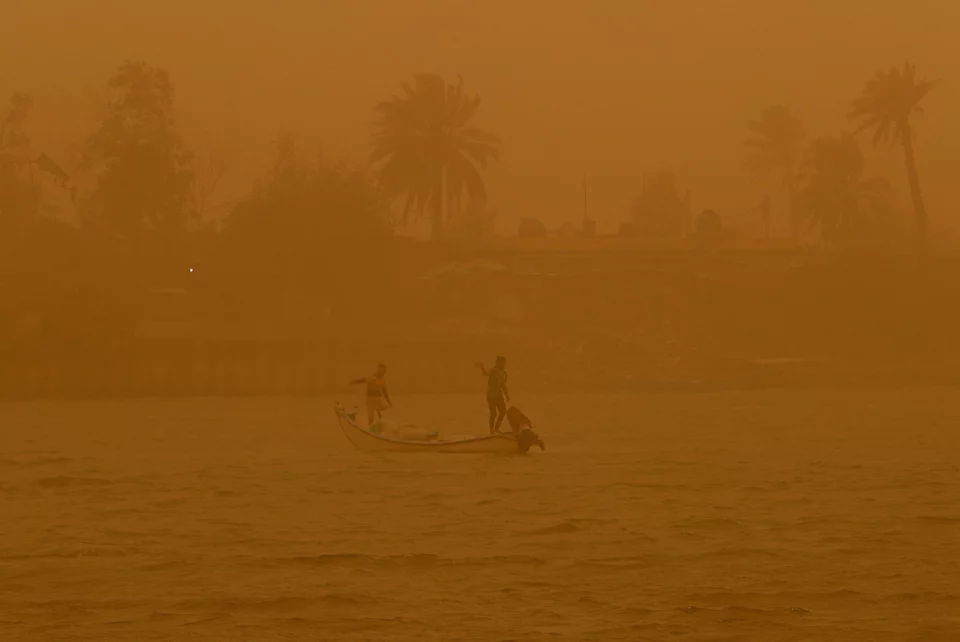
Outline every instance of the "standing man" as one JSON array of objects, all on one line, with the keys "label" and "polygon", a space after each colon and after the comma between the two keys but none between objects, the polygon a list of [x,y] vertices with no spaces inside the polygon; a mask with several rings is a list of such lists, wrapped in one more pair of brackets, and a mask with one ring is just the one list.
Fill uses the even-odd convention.
[{"label": "standing man", "polygon": [[506,384],[508,376],[505,370],[506,361],[505,357],[499,356],[495,359],[495,364],[489,371],[481,362],[476,364],[483,375],[488,378],[487,393],[487,399],[489,410],[489,429],[491,434],[498,432],[507,410],[506,404],[509,400],[509,395]]},{"label": "standing man", "polygon": [[375,418],[379,422],[382,418],[382,411],[392,407],[392,403],[389,397],[385,380],[385,376],[387,368],[384,364],[379,364],[375,374],[369,377],[362,378],[353,380],[349,383],[356,385],[361,384],[366,384],[366,405],[368,416],[368,425],[373,426]]}]

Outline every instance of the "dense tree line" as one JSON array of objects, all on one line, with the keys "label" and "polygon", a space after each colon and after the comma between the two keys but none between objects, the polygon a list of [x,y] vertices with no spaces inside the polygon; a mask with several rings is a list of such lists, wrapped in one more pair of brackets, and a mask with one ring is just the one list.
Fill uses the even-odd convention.
[{"label": "dense tree line", "polygon": [[[215,226],[203,220],[211,184],[223,172],[220,166],[200,168],[177,127],[174,86],[167,71],[139,62],[127,62],[108,81],[110,96],[102,116],[67,169],[32,144],[28,134],[33,102],[29,95],[13,94],[0,119],[0,336],[114,335],[132,332],[150,287],[187,287],[193,281],[219,288],[225,297],[261,303],[285,290],[319,292],[335,306],[345,307],[359,286],[372,300],[390,269],[382,249],[392,242],[394,227],[417,215],[428,216],[433,239],[491,235],[494,212],[488,209],[483,170],[501,157],[501,140],[474,124],[482,103],[480,97],[436,75],[417,75],[394,97],[376,105],[370,162],[355,166],[314,155],[290,134],[279,137],[271,169]],[[928,225],[917,165],[913,116],[935,84],[918,76],[914,66],[907,64],[870,78],[849,112],[857,132],[809,139],[801,121],[784,106],[770,107],[751,123],[744,168],[764,184],[772,196],[783,196],[794,235],[815,229],[823,245],[839,250],[860,245],[887,246],[902,238],[892,186],[870,175],[855,133],[871,130],[874,144],[891,144],[902,150],[914,213],[918,253],[926,254]],[[692,217],[690,195],[677,175],[663,170],[641,180],[630,232],[640,236],[722,238],[722,217],[712,210]],[[769,199],[765,199],[764,216],[770,216]]]}]

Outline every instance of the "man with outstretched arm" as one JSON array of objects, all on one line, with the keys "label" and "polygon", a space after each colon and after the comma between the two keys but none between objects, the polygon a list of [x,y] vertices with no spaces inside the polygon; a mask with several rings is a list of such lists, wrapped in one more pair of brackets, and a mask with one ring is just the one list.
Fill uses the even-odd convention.
[{"label": "man with outstretched arm", "polygon": [[353,380],[350,383],[355,385],[366,384],[366,405],[368,416],[368,425],[373,425],[375,420],[379,422],[382,418],[382,411],[391,408],[392,404],[387,389],[385,378],[387,367],[383,364],[379,364],[377,370],[374,375]]}]

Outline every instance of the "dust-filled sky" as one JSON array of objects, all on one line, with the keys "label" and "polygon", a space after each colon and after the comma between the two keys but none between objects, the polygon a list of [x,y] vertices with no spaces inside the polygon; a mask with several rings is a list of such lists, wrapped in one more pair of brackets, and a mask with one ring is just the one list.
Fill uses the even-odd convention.
[{"label": "dust-filled sky", "polygon": [[[182,124],[189,138],[233,147],[232,180],[224,189],[235,193],[262,164],[270,142],[280,131],[292,131],[338,155],[365,159],[373,104],[389,96],[414,72],[435,71],[455,80],[457,74],[484,99],[478,123],[504,138],[504,160],[487,175],[492,201],[508,230],[521,215],[540,216],[553,227],[578,222],[582,212],[581,176],[588,174],[591,215],[608,231],[625,217],[643,171],[672,168],[692,191],[694,208],[714,207],[746,231],[755,231],[757,217],[747,209],[758,195],[739,169],[746,122],[769,103],[784,103],[796,111],[813,134],[840,133],[849,103],[871,73],[910,58],[927,75],[944,79],[918,122],[920,166],[934,229],[960,225],[960,198],[952,188],[960,158],[960,53],[957,46],[960,5],[956,0],[805,0],[785,3],[766,0],[483,0],[38,0],[6,0],[0,25],[0,92],[27,90],[37,99],[36,140],[54,149],[80,139],[92,110],[91,91],[102,88],[115,65],[134,57],[171,70]],[[900,181],[899,157],[882,153],[872,169]]]}]

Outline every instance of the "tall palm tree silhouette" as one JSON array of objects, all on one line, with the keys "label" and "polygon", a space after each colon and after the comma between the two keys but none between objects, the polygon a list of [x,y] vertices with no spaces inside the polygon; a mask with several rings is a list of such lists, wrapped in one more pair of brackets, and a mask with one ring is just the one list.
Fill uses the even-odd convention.
[{"label": "tall palm tree silhouette", "polygon": [[901,68],[893,67],[887,71],[878,73],[866,83],[860,96],[853,103],[849,118],[860,123],[857,132],[869,129],[874,129],[873,144],[887,143],[892,146],[901,145],[903,150],[912,202],[916,219],[919,249],[923,256],[926,252],[928,233],[928,221],[917,169],[914,146],[916,134],[911,123],[913,112],[922,112],[920,103],[934,87],[936,82],[923,78],[917,79],[916,66],[906,61]]},{"label": "tall palm tree silhouette", "polygon": [[455,86],[434,74],[414,75],[413,83],[402,83],[403,94],[375,106],[379,116],[375,124],[371,162],[378,165],[378,179],[389,198],[406,197],[403,220],[407,220],[412,209],[422,214],[429,205],[432,209],[431,230],[433,238],[439,238],[443,232],[446,212],[459,207],[464,191],[472,201],[480,205],[486,203],[486,190],[481,174],[490,160],[499,160],[500,139],[470,124],[480,107],[480,96],[464,93],[461,78]]},{"label": "tall palm tree silhouette", "polygon": [[789,109],[781,105],[775,105],[764,110],[758,119],[748,123],[752,135],[744,142],[749,151],[742,165],[750,173],[759,178],[773,182],[775,188],[783,192],[788,198],[790,222],[795,238],[797,234],[797,224],[793,201],[796,195],[799,166],[801,162],[805,135],[802,122],[791,113]]}]

